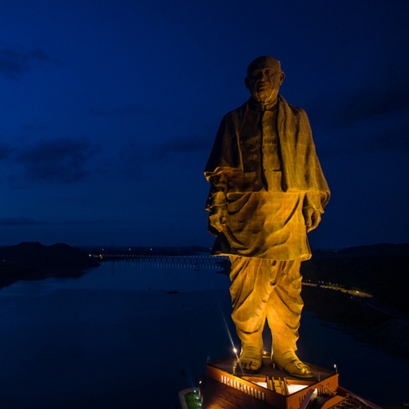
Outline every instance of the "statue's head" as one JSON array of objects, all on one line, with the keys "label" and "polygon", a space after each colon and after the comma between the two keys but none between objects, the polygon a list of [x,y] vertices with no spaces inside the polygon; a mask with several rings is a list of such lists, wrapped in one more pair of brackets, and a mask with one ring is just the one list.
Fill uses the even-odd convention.
[{"label": "statue's head", "polygon": [[245,85],[255,99],[265,104],[268,103],[273,103],[277,98],[279,89],[284,80],[284,72],[281,71],[281,65],[279,61],[272,57],[268,56],[261,56],[251,62],[247,69],[247,76],[245,79]]}]

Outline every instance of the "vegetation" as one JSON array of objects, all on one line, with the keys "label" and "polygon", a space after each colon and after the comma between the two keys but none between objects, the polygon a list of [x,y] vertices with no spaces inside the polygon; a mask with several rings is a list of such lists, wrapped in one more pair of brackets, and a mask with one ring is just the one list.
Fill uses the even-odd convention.
[{"label": "vegetation", "polygon": [[[315,251],[312,259],[302,265],[303,282],[319,284],[315,287],[307,285],[303,286],[302,292],[306,311],[310,311],[325,321],[336,324],[341,330],[351,333],[355,338],[368,344],[373,347],[403,358],[409,359],[409,306],[407,300],[407,289],[409,285],[409,244],[400,245],[380,245],[354,248],[337,251]],[[374,297],[360,297],[362,291],[369,293]]]},{"label": "vegetation", "polygon": [[202,405],[201,404],[200,398],[199,398],[197,393],[191,392],[189,392],[184,395],[184,396],[188,409],[201,409]]},{"label": "vegetation", "polygon": [[9,285],[19,280],[34,280],[43,279],[50,276],[63,277],[69,276],[73,277],[82,275],[84,269],[100,265],[95,258],[90,257],[81,250],[65,244],[55,244],[51,246],[45,246],[36,242],[25,242],[14,246],[0,247],[0,288]]},{"label": "vegetation", "polygon": [[332,283],[350,289],[356,289],[370,293],[377,299],[392,308],[397,309],[409,317],[409,305],[407,301],[407,290],[409,286],[409,244],[378,244],[380,245],[358,247],[336,251],[315,251],[311,260],[303,263],[301,271],[305,281],[316,283]]}]

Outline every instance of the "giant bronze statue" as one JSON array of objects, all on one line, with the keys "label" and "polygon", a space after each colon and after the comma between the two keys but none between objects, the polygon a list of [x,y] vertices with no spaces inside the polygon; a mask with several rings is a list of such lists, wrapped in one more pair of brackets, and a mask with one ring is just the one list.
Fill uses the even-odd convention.
[{"label": "giant bronze statue", "polygon": [[231,292],[233,310],[232,316],[241,345],[241,351],[238,362],[245,372],[258,372],[262,365],[263,343],[262,334],[266,321],[272,333],[272,361],[281,369],[294,376],[308,378],[313,376],[309,367],[296,356],[298,333],[302,308],[300,263],[312,257],[306,234],[318,226],[325,206],[329,198],[329,190],[317,157],[307,116],[303,110],[288,104],[279,93],[284,77],[279,61],[271,57],[258,57],[248,66],[245,84],[252,96],[244,105],[224,115],[205,170],[205,177],[211,186],[207,204],[209,214],[209,230],[216,238],[212,254],[228,256],[231,262]]}]

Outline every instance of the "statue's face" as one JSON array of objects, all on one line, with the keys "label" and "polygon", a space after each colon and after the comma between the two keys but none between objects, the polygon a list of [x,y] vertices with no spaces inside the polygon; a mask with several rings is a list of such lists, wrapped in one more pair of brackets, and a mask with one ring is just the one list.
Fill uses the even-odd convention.
[{"label": "statue's face", "polygon": [[248,88],[254,98],[259,101],[265,103],[274,102],[277,97],[279,89],[284,80],[284,74],[281,70],[279,61],[276,60],[270,57],[255,60],[249,67],[247,76],[245,80],[246,87]]}]

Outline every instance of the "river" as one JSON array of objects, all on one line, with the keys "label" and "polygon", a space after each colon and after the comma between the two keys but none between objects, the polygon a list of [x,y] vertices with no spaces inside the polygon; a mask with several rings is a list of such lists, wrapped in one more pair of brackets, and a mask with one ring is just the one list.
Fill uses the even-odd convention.
[{"label": "river", "polygon": [[[230,318],[229,281],[227,276],[210,269],[195,269],[185,265],[170,265],[129,262],[107,262],[78,278],[50,278],[39,281],[21,281],[0,290],[0,386],[0,407],[16,409],[116,408],[121,409],[148,406],[153,409],[176,407],[178,390],[196,385],[205,369],[207,359],[216,360],[231,355],[230,335],[237,344]],[[303,314],[298,353],[303,359],[329,369],[336,363],[340,374],[341,385],[377,403],[401,403],[409,400],[409,384],[406,378],[409,371],[409,362],[369,348],[309,314]]]}]

